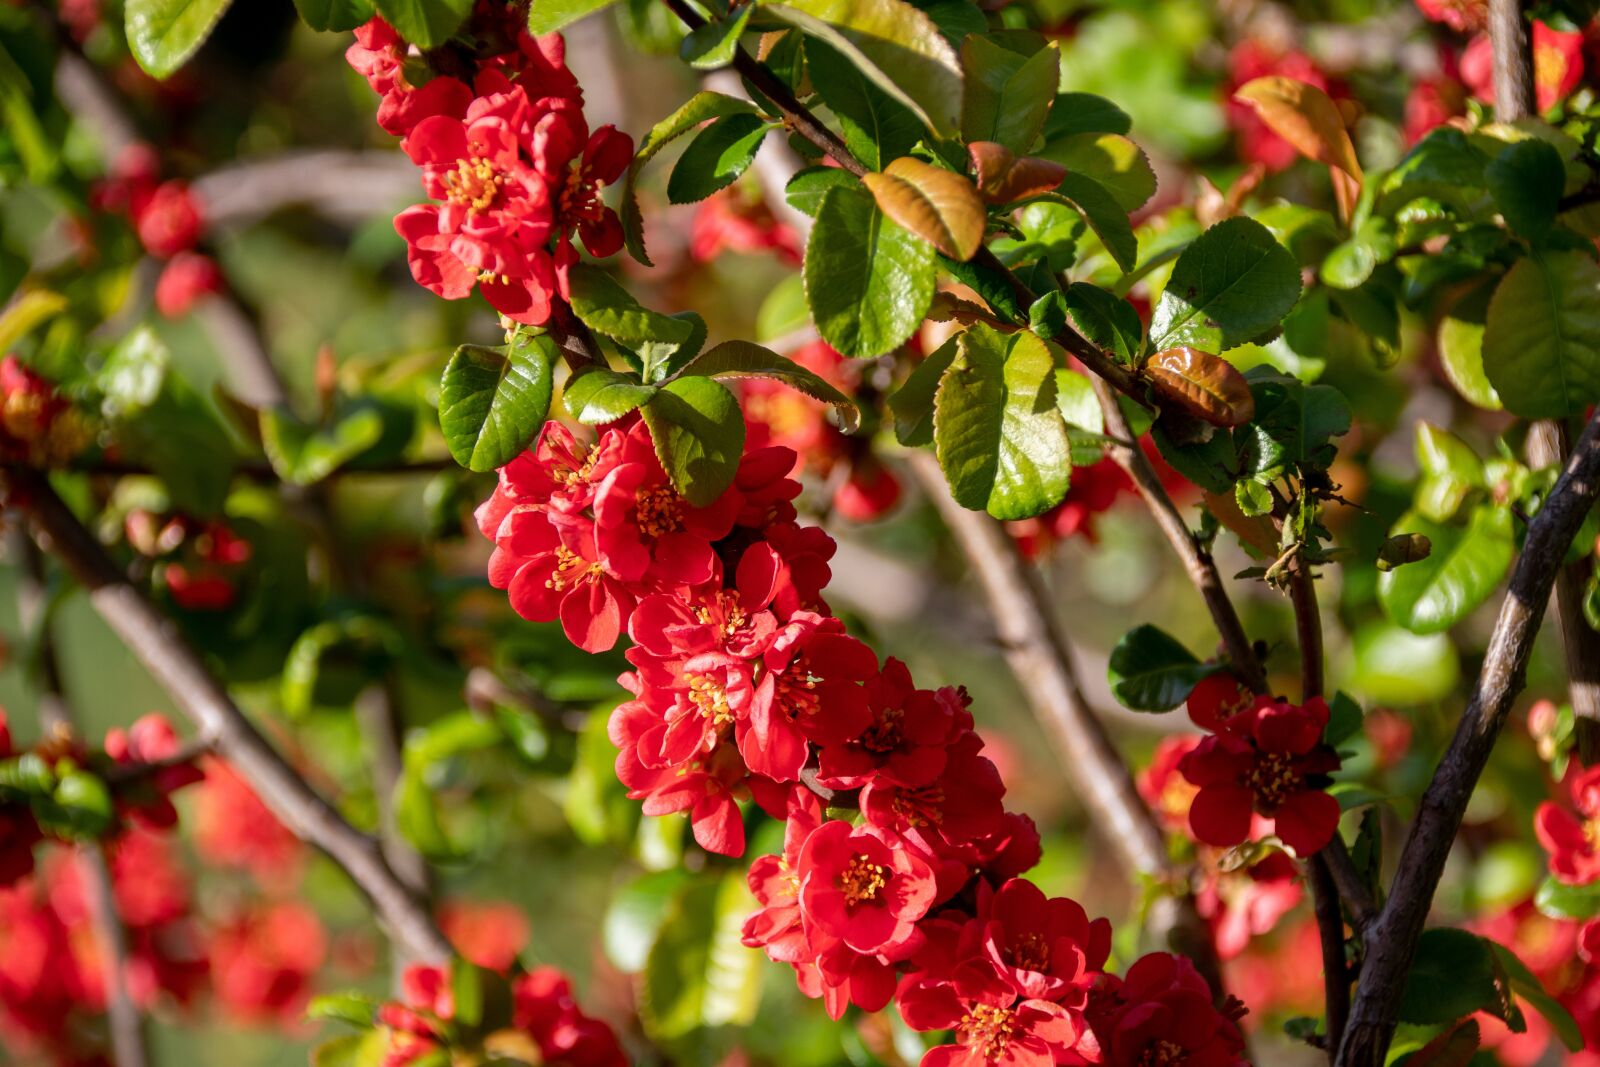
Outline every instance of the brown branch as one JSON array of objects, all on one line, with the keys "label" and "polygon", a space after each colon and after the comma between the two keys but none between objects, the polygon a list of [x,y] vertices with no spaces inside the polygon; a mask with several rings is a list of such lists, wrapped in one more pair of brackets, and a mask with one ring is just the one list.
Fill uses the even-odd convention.
[{"label": "brown branch", "polygon": [[1343,901],[1352,925],[1359,935],[1364,932],[1376,916],[1378,908],[1366,883],[1356,869],[1344,840],[1337,834],[1318,855],[1328,866],[1330,876]]},{"label": "brown branch", "polygon": [[1565,468],[1538,514],[1534,516],[1495,624],[1483,666],[1457,730],[1424,795],[1402,852],[1387,902],[1364,936],[1364,962],[1350,1021],[1337,1063],[1342,1067],[1379,1067],[1393,1035],[1405,980],[1437,886],[1469,800],[1517,694],[1523,689],[1528,661],[1565,553],[1600,493],[1600,417],[1589,422]]},{"label": "brown branch", "polygon": [[126,577],[39,471],[13,466],[4,469],[8,505],[21,509],[34,523],[41,547],[61,560],[87,590],[91,604],[202,733],[214,737],[219,753],[238,769],[277,817],[299,836],[327,854],[370,901],[386,931],[416,959],[442,963],[451,956],[450,946],[435,924],[425,903],[398,877],[375,840],[355,829],[299,775],[250,722],[181,634]]},{"label": "brown branch", "polygon": [[[1555,580],[1555,609],[1560,626],[1568,675],[1569,698],[1574,714],[1574,733],[1579,760],[1587,767],[1600,761],[1600,635],[1588,623],[1583,610],[1584,593],[1592,572],[1592,556],[1586,554],[1562,567]],[[1557,420],[1538,420],[1530,426],[1526,446],[1530,466],[1541,468],[1561,464],[1567,457],[1568,436],[1565,425]]]},{"label": "brown branch", "polygon": [[1314,575],[1310,565],[1301,554],[1290,566],[1289,588],[1295,619],[1301,662],[1302,702],[1322,696],[1324,691],[1324,645]]},{"label": "brown branch", "polygon": [[1523,14],[1522,0],[1488,0],[1488,25],[1493,55],[1493,80],[1496,119],[1503,122],[1513,122],[1537,113],[1533,57],[1529,25]]},{"label": "brown branch", "polygon": [[1339,893],[1335,885],[1326,859],[1321,852],[1309,858],[1305,865],[1317,925],[1324,972],[1325,1047],[1330,1063],[1334,1060],[1348,1017],[1350,1005],[1350,978],[1345,956],[1345,925],[1339,902]]},{"label": "brown branch", "polygon": [[1169,947],[1192,958],[1220,999],[1224,987],[1209,930],[1194,909],[1185,872],[1176,868],[1167,854],[1163,831],[1138,793],[1129,770],[1081,691],[1069,650],[1035,570],[1028,565],[1003,525],[982,513],[966,510],[950,496],[934,456],[919,450],[909,457],[916,475],[963,550],[985,593],[1009,665],[1037,712],[1071,780],[1075,793],[1092,815],[1096,826],[1129,868],[1158,880],[1177,893],[1165,906],[1170,914],[1152,917],[1164,927]]},{"label": "brown branch", "polygon": [[[143,1017],[129,989],[127,967],[129,955],[126,931],[116,907],[114,884],[104,844],[95,842],[83,845],[79,854],[85,867],[92,928],[102,948],[101,965],[106,994],[106,1013],[113,1060],[116,1067],[145,1067],[148,1061]],[[48,608],[43,561],[33,540],[19,527],[13,531],[12,547],[20,565],[17,569],[17,602],[19,629],[32,644],[38,677],[39,719],[46,734],[75,730],[74,718],[65,694]]]},{"label": "brown branch", "polygon": [[1265,693],[1268,689],[1265,674],[1218,572],[1214,559],[1197,541],[1141,448],[1134,441],[1132,431],[1116,399],[1104,382],[1094,382],[1104,415],[1106,435],[1114,441],[1106,448],[1112,459],[1127,473],[1205,603],[1235,672],[1254,693]]}]

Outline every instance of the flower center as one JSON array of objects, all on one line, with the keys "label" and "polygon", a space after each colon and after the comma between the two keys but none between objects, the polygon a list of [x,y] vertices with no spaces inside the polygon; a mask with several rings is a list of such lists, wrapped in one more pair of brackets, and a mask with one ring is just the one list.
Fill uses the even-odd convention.
[{"label": "flower center", "polygon": [[639,491],[636,501],[636,518],[639,530],[644,536],[659,537],[682,530],[683,499],[670,485],[663,485]]},{"label": "flower center", "polygon": [[1534,49],[1535,82],[1538,87],[1554,90],[1559,87],[1567,69],[1567,57],[1558,49],[1546,46]]},{"label": "flower center", "polygon": [[1175,1067],[1182,1064],[1186,1057],[1186,1050],[1176,1043],[1165,1039],[1160,1039],[1145,1048],[1137,1062],[1137,1067]]},{"label": "flower center", "polygon": [[1292,756],[1280,753],[1261,754],[1245,777],[1243,785],[1255,792],[1259,806],[1268,811],[1274,809],[1293,793],[1299,790],[1302,778],[1294,768]]},{"label": "flower center", "polygon": [[470,213],[477,214],[489,209],[498,197],[504,178],[487,158],[458,158],[455,170],[446,174],[444,179],[449,201],[466,207]]},{"label": "flower center", "polygon": [[1584,835],[1588,848],[1594,852],[1600,852],[1600,816],[1587,820],[1583,825]]},{"label": "flower center", "polygon": [[887,884],[889,873],[885,866],[873,862],[864,854],[857,854],[845,866],[839,876],[839,885],[844,893],[847,905],[853,906],[863,902],[875,901],[879,893]]},{"label": "flower center", "polygon": [[737,591],[724,589],[716,592],[707,604],[694,608],[695,615],[702,624],[716,625],[725,637],[730,637],[746,625],[748,618],[739,598]]},{"label": "flower center", "polygon": [[690,674],[685,677],[689,688],[689,699],[699,710],[701,715],[713,726],[719,728],[733,721],[734,717],[731,711],[726,690],[713,676],[701,674]]},{"label": "flower center", "polygon": [[860,744],[870,751],[881,753],[890,752],[901,746],[903,739],[902,721],[905,711],[901,708],[889,708],[879,714],[877,721],[861,735]]},{"label": "flower center", "polygon": [[581,165],[574,164],[569,171],[559,198],[560,215],[596,223],[602,217],[604,206],[598,195],[598,184],[585,180]]},{"label": "flower center", "polygon": [[956,1034],[959,1042],[980,1052],[986,1059],[997,1060],[1004,1056],[1016,1030],[1015,1013],[1011,1010],[978,1003],[963,1019],[957,1028]]},{"label": "flower center", "polygon": [[1010,950],[1011,964],[1019,969],[1043,972],[1048,969],[1051,956],[1050,947],[1040,933],[1031,932],[1021,936],[1012,943]]},{"label": "flower center", "polygon": [[891,805],[893,811],[911,827],[918,828],[941,825],[943,820],[942,806],[945,800],[945,790],[936,784],[920,788],[896,790]]},{"label": "flower center", "polygon": [[557,565],[550,578],[546,580],[545,587],[558,592],[570,586],[575,587],[585,582],[594,580],[604,569],[599,561],[590,562],[563,545],[556,548]]}]

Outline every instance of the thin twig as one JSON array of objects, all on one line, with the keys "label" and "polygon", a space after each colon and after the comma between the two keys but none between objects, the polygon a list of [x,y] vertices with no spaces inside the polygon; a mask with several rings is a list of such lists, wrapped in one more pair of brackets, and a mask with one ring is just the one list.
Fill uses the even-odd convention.
[{"label": "thin twig", "polygon": [[355,829],[270,745],[211,674],[173,622],[163,616],[119,568],[38,470],[13,466],[4,469],[8,503],[32,518],[41,547],[61,560],[87,590],[91,604],[202,733],[215,738],[218,752],[237,768],[275,815],[297,835],[328,855],[371,902],[383,927],[416,959],[437,963],[449,959],[452,949],[436,925],[425,903],[394,873],[377,841]]},{"label": "thin twig", "polygon": [[1536,110],[1536,98],[1533,55],[1528,22],[1524,17],[1522,0],[1488,0],[1488,20],[1493,58],[1493,79],[1495,115],[1499,121],[1513,122],[1534,114]]},{"label": "thin twig", "polygon": [[1064,767],[1070,768],[1074,792],[1092,815],[1095,825],[1127,866],[1164,884],[1176,895],[1163,897],[1166,915],[1152,915],[1153,924],[1163,927],[1170,948],[1192,958],[1219,998],[1224,995],[1220,969],[1209,930],[1194,908],[1185,873],[1175,867],[1167,854],[1163,832],[1137,790],[1127,766],[1084,697],[1072,665],[1072,657],[1036,571],[1028,565],[1003,525],[986,515],[963,508],[950,496],[934,456],[921,450],[909,456],[915,473],[964,551],[985,592],[1008,663],[1036,709]]},{"label": "thin twig", "polygon": [[1266,677],[1210,553],[1199,544],[1141,448],[1121,442],[1133,441],[1132,431],[1115,396],[1103,381],[1093,382],[1104,413],[1106,434],[1115,441],[1107,448],[1112,459],[1127,473],[1208,609],[1236,674],[1256,694],[1268,692]]},{"label": "thin twig", "polygon": [[[127,970],[129,954],[126,931],[116,906],[114,883],[105,847],[100,841],[83,845],[79,854],[86,871],[92,928],[101,948],[101,970],[106,992],[106,1013],[114,1067],[145,1067],[148,1061],[143,1017],[129,989]],[[17,600],[19,629],[31,644],[38,677],[39,718],[46,735],[62,731],[75,732],[75,721],[65,692],[51,624],[43,561],[36,545],[19,524],[12,532],[13,555],[17,558]]]},{"label": "thin twig", "polygon": [[1534,516],[1494,628],[1481,671],[1454,737],[1423,796],[1402,852],[1386,904],[1365,934],[1363,966],[1350,1021],[1337,1063],[1342,1067],[1379,1067],[1392,1039],[1405,980],[1436,889],[1469,800],[1517,694],[1524,688],[1526,667],[1565,553],[1600,493],[1600,417],[1589,422],[1565,468],[1538,514]]},{"label": "thin twig", "polygon": [[1325,856],[1319,852],[1306,862],[1307,880],[1312,894],[1314,913],[1318,928],[1324,975],[1325,1047],[1330,1064],[1334,1059],[1348,1018],[1350,1004],[1350,978],[1345,956],[1344,921],[1339,902],[1339,893],[1335,885]]}]

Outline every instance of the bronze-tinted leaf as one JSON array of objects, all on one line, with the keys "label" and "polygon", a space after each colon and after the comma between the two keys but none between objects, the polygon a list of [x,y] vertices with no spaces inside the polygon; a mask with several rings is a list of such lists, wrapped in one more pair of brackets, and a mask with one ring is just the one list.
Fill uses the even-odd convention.
[{"label": "bronze-tinted leaf", "polygon": [[968,148],[980,196],[989,204],[1006,204],[1051,191],[1058,186],[1067,173],[1065,166],[1056,162],[1029,156],[1019,157],[997,142],[979,141],[970,143]]},{"label": "bronze-tinted leaf", "polygon": [[1235,367],[1218,356],[1188,347],[1176,347],[1156,353],[1146,364],[1145,372],[1159,393],[1199,419],[1216,426],[1231,427],[1246,423],[1254,416],[1255,404],[1246,379]]},{"label": "bronze-tinted leaf", "polygon": [[862,178],[883,213],[906,229],[932,244],[947,256],[962,261],[970,259],[981,245],[987,221],[984,205],[972,183],[963,176],[911,157],[895,159],[882,173],[869,173]]},{"label": "bronze-tinted leaf", "polygon": [[1235,99],[1251,107],[1272,130],[1291,144],[1305,157],[1332,167],[1334,188],[1343,216],[1348,218],[1360,191],[1362,171],[1340,107],[1323,90],[1307,83],[1283,76],[1266,76],[1247,82],[1234,95]]}]

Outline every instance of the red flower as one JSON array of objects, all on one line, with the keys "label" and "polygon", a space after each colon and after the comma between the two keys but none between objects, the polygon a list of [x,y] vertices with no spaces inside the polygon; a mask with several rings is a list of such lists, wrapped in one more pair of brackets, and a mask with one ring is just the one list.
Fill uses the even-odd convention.
[{"label": "red flower", "polygon": [[1458,33],[1468,34],[1482,31],[1487,27],[1488,7],[1487,0],[1416,0],[1419,11],[1429,20],[1445,24]]},{"label": "red flower", "polygon": [[133,220],[139,239],[149,253],[160,258],[170,258],[193,247],[198,240],[204,223],[200,203],[185,182],[169,179],[144,195],[136,196],[132,204]]},{"label": "red flower", "polygon": [[1182,774],[1179,769],[1182,759],[1199,745],[1201,738],[1194,735],[1172,735],[1163,738],[1158,742],[1150,764],[1138,774],[1136,782],[1139,793],[1167,831],[1189,835],[1189,810],[1198,791]]},{"label": "red flower", "polygon": [[953,892],[967,878],[967,864],[975,865],[986,854],[982,843],[1007,835],[1003,802],[1005,787],[992,761],[979,754],[983,743],[975,733],[965,733],[947,749],[945,767],[933,781],[919,785],[903,785],[883,775],[871,779],[860,793],[860,807],[870,824],[895,832],[933,864],[943,860],[956,860],[954,872],[941,871],[941,885],[953,874],[955,884],[944,887]]},{"label": "red flower", "polygon": [[811,956],[810,940],[804,929],[799,899],[800,851],[810,834],[822,824],[823,812],[819,799],[808,790],[798,790],[789,798],[783,854],[759,856],[751,865],[746,879],[752,893],[762,907],[745,921],[741,940],[749,947],[762,948],[773,961],[801,964]]},{"label": "red flower", "polygon": [[530,930],[528,922],[520,908],[508,902],[485,902],[451,901],[441,906],[439,917],[440,927],[452,944],[464,958],[481,967],[500,972],[509,970],[528,941]]},{"label": "red flower", "polygon": [[532,106],[521,87],[473,99],[463,119],[437,114],[419,121],[404,140],[403,149],[423,170],[423,185],[429,196],[444,203],[410,207],[395,218],[395,227],[408,244],[408,261],[417,282],[447,299],[461,299],[477,284],[492,306],[514,321],[537,325],[547,321],[555,267],[544,245],[552,232],[551,196],[543,177],[523,155],[531,146]]},{"label": "red flower", "polygon": [[316,912],[297,902],[279,902],[239,913],[212,932],[210,951],[215,996],[226,1011],[240,1021],[291,1023],[297,1021],[311,992],[311,980],[326,955],[326,936]]},{"label": "red flower", "polygon": [[268,886],[289,886],[297,881],[305,856],[305,845],[278,820],[230,765],[216,758],[206,760],[204,783],[197,792],[196,842],[201,853],[209,862],[244,869]]},{"label": "red flower", "polygon": [[529,621],[548,622],[559,618],[567,638],[580,648],[593,653],[610,649],[623,631],[634,606],[634,598],[625,585],[607,572],[600,559],[593,526],[570,533],[558,529],[543,510],[519,509],[507,516],[496,537],[496,551],[491,560],[489,576],[493,587],[506,589],[512,608]]},{"label": "red flower", "polygon": [[202,254],[186,251],[180,252],[167,263],[157,281],[154,298],[158,311],[167,318],[179,318],[185,315],[205,296],[221,293],[224,288],[222,275],[214,260]]},{"label": "red flower", "polygon": [[1297,907],[1304,895],[1297,868],[1292,860],[1283,852],[1272,852],[1266,858],[1242,871],[1218,870],[1214,862],[1208,862],[1204,872],[1204,880],[1196,896],[1197,912],[1210,923],[1219,958],[1233,959],[1243,952],[1252,938],[1270,932],[1283,917]]},{"label": "red flower", "polygon": [[988,961],[972,960],[960,966],[951,980],[921,980],[914,974],[902,985],[897,998],[900,1012],[907,1025],[918,1031],[955,1030],[955,1044],[936,1046],[923,1056],[921,1067],[1048,1067],[1054,1063],[1081,1062],[1068,1059],[1083,1034],[1082,1020],[1064,1006],[1044,999],[1030,998]]},{"label": "red flower", "polygon": [[1326,703],[1316,697],[1303,706],[1259,700],[1252,709],[1229,720],[1225,732],[1204,738],[1179,764],[1183,775],[1200,789],[1190,809],[1190,826],[1199,841],[1222,848],[1240,844],[1250,836],[1253,812],[1271,821],[1277,836],[1302,858],[1324,847],[1337,830],[1339,803],[1324,790],[1328,774],[1339,766],[1338,756],[1320,740],[1329,715]]},{"label": "red flower", "polygon": [[1255,703],[1255,697],[1231,675],[1226,673],[1218,673],[1207,676],[1198,683],[1187,698],[1186,707],[1192,721],[1202,729],[1211,732],[1222,731],[1237,716],[1251,709]]},{"label": "red flower", "polygon": [[376,117],[379,127],[396,136],[405,136],[424,118],[434,115],[452,115],[458,117],[464,114],[473,97],[471,88],[454,77],[436,77],[417,87],[408,81],[406,66],[407,46],[391,26],[380,17],[376,16],[353,32],[357,41],[344,53],[347,61],[382,98]]},{"label": "red flower", "polygon": [[1089,920],[1082,906],[1068,898],[1049,898],[1033,883],[1017,877],[1006,882],[987,901],[981,888],[978,917],[972,928],[981,940],[981,951],[1022,996],[1069,1003],[1068,991],[1076,987],[1086,988],[1089,979],[1103,969],[1110,951],[1111,927],[1106,919]]},{"label": "red flower", "polygon": [[520,977],[513,984],[513,1025],[534,1038],[544,1062],[566,1064],[572,1067],[626,1067],[627,1059],[615,1035],[606,1024],[583,1014],[574,1000],[568,980],[552,967],[540,967]]},{"label": "red flower", "polygon": [[[552,184],[558,237],[555,255],[563,293],[567,293],[566,284],[567,271],[579,260],[569,236],[576,231],[591,257],[606,258],[620,251],[625,240],[617,214],[600,199],[600,189],[619,180],[633,159],[633,140],[608,124],[584,138],[585,125],[580,111],[573,111],[565,123],[553,123],[545,173]],[[563,142],[555,131],[564,131],[571,141]]]},{"label": "red flower", "polygon": [[1534,830],[1539,843],[1549,854],[1549,870],[1556,879],[1571,885],[1584,885],[1600,880],[1600,766],[1584,770],[1574,769],[1568,773],[1567,784],[1573,810],[1548,802],[1541,803],[1535,813]]},{"label": "red flower", "polygon": [[906,665],[892,657],[866,686],[872,721],[863,732],[843,743],[825,744],[821,751],[819,781],[831,788],[856,788],[879,776],[898,785],[919,786],[932,782],[944,768],[952,742],[972,729],[973,721],[967,706],[970,702],[965,690],[947,687],[936,691],[916,689]]},{"label": "red flower", "polygon": [[1150,953],[1134,963],[1121,981],[1106,977],[1091,999],[1087,1017],[1106,1067],[1245,1067],[1244,1042],[1236,1021],[1243,1007],[1232,1007],[1224,1013],[1213,1007],[1211,989],[1187,959],[1165,953]]},{"label": "red flower", "polygon": [[[180,739],[168,720],[160,714],[152,713],[142,717],[126,730],[115,728],[107,732],[104,742],[105,753],[116,763],[126,767],[168,761],[182,749]],[[204,775],[192,761],[164,766],[139,784],[139,789],[131,796],[119,796],[134,819],[150,828],[167,829],[177,824],[177,814],[169,795],[180,788],[203,780]]]},{"label": "red flower", "polygon": [[779,221],[753,186],[739,183],[702,201],[690,225],[690,257],[701,264],[716,259],[725,251],[740,253],[774,252],[784,262],[798,267],[801,260],[802,241],[791,227]]},{"label": "red flower", "polygon": [[799,858],[801,908],[810,927],[860,953],[881,953],[904,947],[913,938],[916,921],[926,914],[935,897],[935,882],[930,868],[886,832],[871,826],[854,827],[841,821],[827,822],[806,839]]},{"label": "red flower", "polygon": [[[1533,23],[1532,40],[1537,109],[1543,113],[1572,93],[1582,79],[1584,71],[1582,32],[1558,32],[1539,20]],[[1460,62],[1461,77],[1478,100],[1493,105],[1494,99],[1492,44],[1487,34],[1480,34],[1467,45]]]}]

